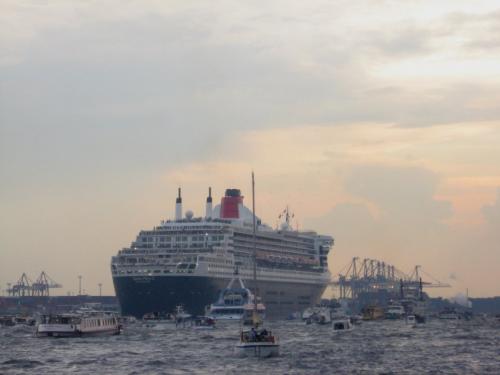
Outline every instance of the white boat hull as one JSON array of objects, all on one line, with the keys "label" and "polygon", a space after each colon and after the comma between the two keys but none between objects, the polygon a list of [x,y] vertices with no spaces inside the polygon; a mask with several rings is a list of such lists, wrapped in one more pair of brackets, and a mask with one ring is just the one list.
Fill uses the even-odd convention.
[{"label": "white boat hull", "polygon": [[218,322],[239,322],[242,320],[243,316],[242,314],[235,314],[233,315],[209,315],[209,317],[217,321]]},{"label": "white boat hull", "polygon": [[253,342],[251,343],[241,343],[236,346],[236,351],[239,356],[266,358],[270,357],[279,356],[279,344],[275,343],[257,342]]},{"label": "white boat hull", "polygon": [[350,320],[346,319],[344,320],[337,320],[332,322],[332,326],[333,332],[344,332],[351,331],[354,329],[354,325],[352,324]]},{"label": "white boat hull", "polygon": [[89,329],[85,330],[78,329],[80,328],[75,325],[68,325],[40,324],[37,328],[35,335],[38,337],[73,337],[88,336],[111,335],[116,335],[120,334],[120,330],[119,326],[114,327],[110,327],[92,330]]}]

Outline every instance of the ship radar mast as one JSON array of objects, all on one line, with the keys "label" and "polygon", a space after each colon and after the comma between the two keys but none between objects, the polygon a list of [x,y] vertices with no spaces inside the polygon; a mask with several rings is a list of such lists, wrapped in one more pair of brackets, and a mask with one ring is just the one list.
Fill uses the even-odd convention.
[{"label": "ship radar mast", "polygon": [[278,221],[282,219],[284,219],[284,221],[282,225],[281,224],[281,229],[288,230],[292,229],[291,223],[291,219],[293,219],[295,215],[294,213],[290,211],[288,204],[285,209],[282,211],[278,217]]},{"label": "ship radar mast", "polygon": [[256,264],[257,262],[256,233],[256,224],[255,201],[255,182],[254,173],[252,170],[252,201],[253,235],[253,271],[254,295],[253,318],[253,322],[256,327],[258,325],[257,304],[257,268]]}]

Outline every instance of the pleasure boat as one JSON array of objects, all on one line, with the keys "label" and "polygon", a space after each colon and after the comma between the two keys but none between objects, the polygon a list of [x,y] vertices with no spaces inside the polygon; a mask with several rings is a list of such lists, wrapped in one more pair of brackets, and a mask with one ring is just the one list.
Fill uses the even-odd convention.
[{"label": "pleasure boat", "polygon": [[329,308],[325,307],[321,308],[320,308],[316,315],[314,315],[314,319],[313,319],[316,323],[321,325],[330,324],[332,320],[331,317],[331,312]]},{"label": "pleasure boat", "polygon": [[250,330],[243,330],[240,335],[240,342],[236,347],[237,352],[241,356],[265,358],[279,355],[279,345],[277,337],[274,336],[271,331],[267,331],[266,329],[260,329],[252,327]]},{"label": "pleasure boat", "polygon": [[177,305],[174,314],[173,314],[175,321],[176,324],[183,324],[187,322],[192,319],[192,315],[185,311],[183,305]]},{"label": "pleasure boat", "polygon": [[15,326],[16,324],[14,321],[14,317],[12,316],[0,316],[0,326],[11,327],[11,326]]},{"label": "pleasure boat", "polygon": [[90,335],[116,335],[120,333],[120,325],[115,315],[99,313],[92,313],[83,315],[75,314],[47,315],[41,316],[40,321],[37,325],[35,335],[38,337],[74,337]]},{"label": "pleasure boat", "polygon": [[459,316],[455,309],[451,308],[446,308],[446,309],[440,312],[439,315],[439,319],[444,320],[457,320],[461,318]]},{"label": "pleasure boat", "polygon": [[332,328],[334,332],[337,332],[350,331],[354,329],[354,326],[349,318],[345,317],[343,318],[338,318],[332,321]]},{"label": "pleasure boat", "polygon": [[173,314],[167,314],[156,312],[150,312],[152,313],[147,313],[143,315],[142,320],[146,327],[155,327],[159,325],[168,324],[173,324],[176,322],[175,317]]},{"label": "pleasure boat", "polygon": [[[239,355],[249,356],[263,358],[275,356],[279,356],[279,348],[280,346],[276,337],[268,330],[261,326],[261,319],[259,318],[258,307],[257,290],[256,288],[255,297],[253,300],[253,310],[252,317],[253,327],[249,330],[241,330],[239,343],[236,345],[235,349]],[[252,202],[253,224],[253,237],[255,241],[256,235],[255,197],[255,184],[254,175],[252,171]],[[254,240],[253,257],[253,285],[257,285],[257,267],[256,260],[257,252]],[[287,222],[288,220],[288,212],[287,214]]]},{"label": "pleasure boat", "polygon": [[403,318],[405,313],[404,307],[401,304],[397,303],[392,303],[387,307],[387,311],[385,313],[385,319],[394,320],[398,320]]},{"label": "pleasure boat", "polygon": [[374,320],[383,319],[384,317],[384,312],[382,308],[378,306],[374,305],[370,305],[363,308],[362,311],[363,320]]},{"label": "pleasure boat", "polygon": [[123,325],[121,326],[127,325],[133,325],[137,323],[137,319],[135,317],[131,316],[119,316],[117,317],[119,324]]},{"label": "pleasure boat", "polygon": [[[222,290],[217,301],[211,305],[207,315],[219,321],[238,321],[251,319],[253,311],[255,295],[247,288],[245,286],[241,278],[233,278],[225,289]],[[265,306],[258,299],[257,304],[257,309],[260,316],[265,317]],[[240,286],[233,286],[236,281]]]},{"label": "pleasure boat", "polygon": [[415,327],[417,323],[415,316],[416,315],[407,315],[405,319],[405,321],[408,326]]},{"label": "pleasure boat", "polygon": [[196,330],[211,330],[215,328],[216,320],[210,317],[202,316],[200,317],[196,317],[194,320],[193,325],[194,323],[193,328]]}]

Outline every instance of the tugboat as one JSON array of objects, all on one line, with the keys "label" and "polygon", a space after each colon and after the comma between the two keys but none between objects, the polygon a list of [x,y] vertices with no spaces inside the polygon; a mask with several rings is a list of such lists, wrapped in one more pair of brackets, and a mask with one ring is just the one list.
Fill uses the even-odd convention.
[{"label": "tugboat", "polygon": [[100,313],[92,313],[83,315],[75,314],[47,315],[41,316],[41,320],[37,325],[35,335],[38,337],[75,337],[95,335],[116,335],[120,334],[121,327],[115,315]]},{"label": "tugboat", "polygon": [[[236,346],[236,350],[240,355],[263,358],[277,356],[279,355],[279,344],[277,338],[271,332],[262,327],[259,328],[261,321],[259,318],[258,313],[257,298],[254,297],[253,318],[253,327],[249,330],[241,330],[240,335],[240,341]],[[256,254],[256,227],[255,204],[255,185],[254,174],[252,171],[252,194],[253,228],[254,245],[253,254],[253,279],[254,285],[257,285]],[[257,297],[257,289],[254,294]]]}]

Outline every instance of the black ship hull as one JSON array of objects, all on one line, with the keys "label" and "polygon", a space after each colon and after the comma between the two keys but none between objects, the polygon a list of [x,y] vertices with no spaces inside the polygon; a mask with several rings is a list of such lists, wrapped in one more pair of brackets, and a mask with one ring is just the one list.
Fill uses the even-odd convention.
[{"label": "black ship hull", "polygon": [[[183,305],[185,310],[192,314],[204,314],[207,306],[216,301],[221,290],[226,287],[230,279],[195,276],[147,276],[141,277],[130,276],[126,277],[113,277],[115,290],[123,315],[132,315],[141,319],[144,314],[153,312],[166,313],[174,312],[177,305]],[[257,291],[266,307],[266,315],[270,318],[283,318],[297,311],[302,311],[306,308],[318,302],[326,287],[326,284],[310,284],[300,283],[257,281]],[[251,280],[244,280],[246,286],[254,290]]]}]

